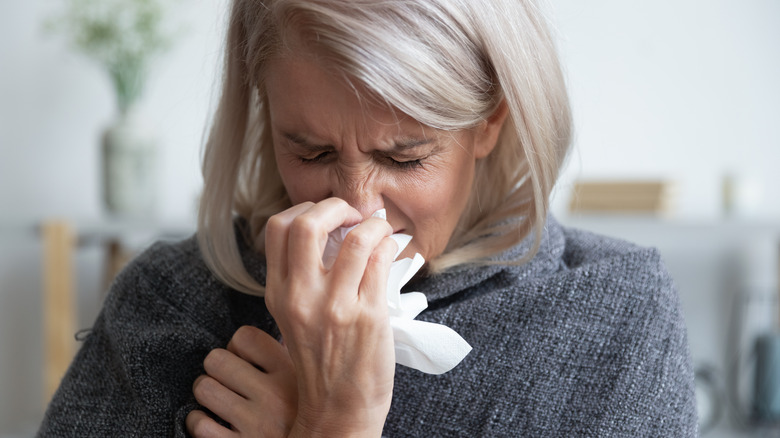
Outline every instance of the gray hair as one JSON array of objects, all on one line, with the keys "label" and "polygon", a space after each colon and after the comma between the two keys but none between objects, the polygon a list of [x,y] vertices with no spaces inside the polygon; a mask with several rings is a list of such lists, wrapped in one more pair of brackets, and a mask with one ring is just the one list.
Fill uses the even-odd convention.
[{"label": "gray hair", "polygon": [[470,199],[444,253],[429,262],[430,274],[464,263],[491,264],[491,257],[519,243],[534,231],[536,241],[529,252],[514,263],[524,263],[536,253],[549,207],[549,197],[570,144],[571,120],[568,98],[553,39],[541,10],[533,0],[233,0],[228,29],[222,95],[206,145],[203,164],[204,186],[199,215],[198,238],[205,261],[220,280],[240,291],[260,295],[265,291],[245,270],[239,254],[233,224],[234,213],[248,220],[248,243],[262,252],[262,231],[268,218],[291,205],[275,165],[264,86],[264,70],[270,60],[288,50],[292,35],[332,67],[359,82],[376,98],[430,127],[453,131],[472,128],[489,118],[503,101],[510,111],[493,152],[478,161]]}]

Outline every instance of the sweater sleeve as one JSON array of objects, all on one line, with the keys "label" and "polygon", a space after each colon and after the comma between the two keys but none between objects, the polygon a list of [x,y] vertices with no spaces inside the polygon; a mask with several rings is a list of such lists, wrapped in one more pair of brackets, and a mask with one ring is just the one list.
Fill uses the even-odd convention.
[{"label": "sweater sleeve", "polygon": [[[658,436],[691,437],[698,436],[698,430],[692,369],[686,329],[677,291],[657,251],[652,249],[647,249],[629,256],[646,262],[628,263],[636,268],[628,279],[628,286],[616,286],[635,298],[624,302],[632,304],[620,309],[624,323],[614,331],[614,339],[621,348],[613,351],[611,378],[605,382],[608,389],[596,436],[611,436],[654,437]],[[619,283],[621,277],[615,277],[614,281]]]},{"label": "sweater sleeve", "polygon": [[200,318],[196,308],[209,307],[209,303],[197,303],[195,286],[188,288],[176,278],[188,278],[191,285],[201,284],[201,290],[213,282],[204,270],[193,268],[191,254],[168,254],[170,247],[156,245],[121,273],[112,286],[101,313],[83,343],[46,412],[37,436],[144,436],[186,436],[183,425],[186,414],[197,406],[191,391],[192,381],[203,372],[202,360],[211,349],[224,346],[232,332],[230,328],[204,322],[207,317]]}]

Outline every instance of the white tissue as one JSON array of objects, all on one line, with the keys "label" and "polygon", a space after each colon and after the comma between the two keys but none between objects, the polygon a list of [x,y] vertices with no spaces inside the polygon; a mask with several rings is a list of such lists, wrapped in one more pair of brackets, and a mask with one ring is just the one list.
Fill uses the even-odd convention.
[{"label": "white tissue", "polygon": [[[453,330],[445,325],[414,320],[427,306],[427,300],[424,294],[418,292],[400,293],[401,289],[417,272],[424,265],[424,259],[419,253],[412,258],[406,258],[392,262],[387,285],[387,299],[390,317],[390,323],[394,336],[395,354],[397,363],[431,374],[441,374],[450,370],[462,361],[472,348],[464,339]],[[323,264],[328,270],[333,264],[345,237],[355,227],[343,227],[331,232],[323,254]],[[395,256],[396,259],[411,241],[412,236],[394,233],[391,237],[395,240],[399,248]],[[386,213],[384,209],[375,212],[373,216],[386,219]]]}]

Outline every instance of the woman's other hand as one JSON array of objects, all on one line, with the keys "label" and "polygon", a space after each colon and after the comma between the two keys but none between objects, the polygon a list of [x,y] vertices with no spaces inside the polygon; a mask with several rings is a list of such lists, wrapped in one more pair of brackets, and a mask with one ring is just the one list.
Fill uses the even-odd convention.
[{"label": "woman's other hand", "polygon": [[[392,331],[389,324],[386,299],[386,283],[397,245],[389,237],[393,230],[384,219],[370,218],[362,222],[361,214],[341,199],[330,198],[315,204],[309,202],[299,204],[269,219],[266,228],[266,254],[268,269],[265,298],[269,310],[278,324],[296,371],[298,395],[298,409],[291,436],[380,436],[391,403],[395,363]],[[358,224],[345,239],[335,262],[329,270],[324,267],[322,257],[329,232],[341,227]]]},{"label": "woman's other hand", "polygon": [[216,349],[211,351],[204,360],[204,367],[207,374],[199,377],[192,386],[196,401],[232,425],[232,429],[225,428],[201,411],[193,411],[186,417],[186,426],[189,433],[196,438],[219,437],[284,437],[288,435],[296,417],[297,391],[294,367],[285,348],[268,334],[255,327],[243,326],[236,331],[226,349]]}]

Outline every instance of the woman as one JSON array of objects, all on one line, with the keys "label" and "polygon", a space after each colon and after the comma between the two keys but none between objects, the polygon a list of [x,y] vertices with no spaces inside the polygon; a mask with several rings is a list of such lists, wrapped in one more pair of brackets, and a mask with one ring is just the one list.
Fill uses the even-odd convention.
[{"label": "woman", "polygon": [[[542,14],[533,1],[403,0],[234,0],[229,24],[223,92],[204,157],[204,187],[197,240],[152,247],[119,276],[101,314],[47,412],[40,435],[357,436],[694,436],[696,431],[690,360],[678,298],[656,251],[562,227],[548,215],[548,199],[570,142],[570,114],[561,70]],[[398,247],[390,235],[398,232],[414,236],[400,257],[421,254],[428,263],[407,289],[425,292],[430,306],[418,319],[451,326],[474,348],[452,371],[435,376],[395,364],[386,293],[388,273]],[[353,226],[330,269],[323,264],[323,252],[330,232]],[[371,215],[384,208],[386,220]]]}]

